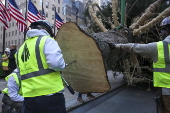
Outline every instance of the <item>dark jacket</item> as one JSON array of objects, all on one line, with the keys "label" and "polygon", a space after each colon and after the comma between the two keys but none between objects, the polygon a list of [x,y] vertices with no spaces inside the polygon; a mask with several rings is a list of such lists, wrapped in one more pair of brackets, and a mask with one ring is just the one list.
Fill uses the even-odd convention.
[{"label": "dark jacket", "polygon": [[10,49],[10,56],[8,57],[9,61],[8,67],[11,69],[12,72],[15,68],[16,70],[16,66],[15,57],[14,56],[17,51],[16,49],[12,49],[11,51]]}]

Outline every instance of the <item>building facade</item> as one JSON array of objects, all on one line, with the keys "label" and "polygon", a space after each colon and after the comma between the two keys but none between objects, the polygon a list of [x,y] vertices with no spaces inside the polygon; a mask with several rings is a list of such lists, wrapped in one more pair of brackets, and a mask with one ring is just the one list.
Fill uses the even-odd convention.
[{"label": "building facade", "polygon": [[[56,7],[56,11],[63,20],[65,22],[69,22],[69,21],[77,23],[78,25],[82,25],[83,19],[83,17],[81,13],[83,13],[84,7],[83,3],[78,3],[82,5],[76,5],[78,4],[74,1],[76,0],[42,0],[32,0],[32,1],[36,7],[39,11],[40,13],[42,10],[42,4],[43,6],[46,17],[46,21],[50,22],[50,23],[53,27],[53,31],[55,27],[55,31],[57,32],[57,27],[56,29],[54,22],[55,24],[55,16],[54,18],[55,12],[54,7]],[[5,29],[5,48],[9,47],[12,44],[18,45],[17,46],[18,49],[21,46],[24,41],[24,33],[19,31],[16,26],[16,20],[13,19],[13,17],[10,23],[9,21],[9,27],[6,31]],[[25,17],[26,9],[26,1],[24,0],[16,0],[17,5],[18,5],[20,10]],[[3,44],[3,25],[1,21],[0,23],[0,52],[2,52]],[[27,28],[30,24],[27,20]],[[82,6],[78,8],[76,6]],[[42,3],[43,1],[43,5]],[[83,9],[80,9],[81,8]],[[78,12],[79,11],[79,14]]]}]

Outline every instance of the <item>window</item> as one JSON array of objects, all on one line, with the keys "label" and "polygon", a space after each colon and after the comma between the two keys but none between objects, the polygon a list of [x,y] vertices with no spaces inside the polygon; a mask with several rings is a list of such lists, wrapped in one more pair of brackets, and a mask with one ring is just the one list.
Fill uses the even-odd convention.
[{"label": "window", "polygon": [[66,5],[66,15],[71,16],[71,12],[72,8],[70,6]]},{"label": "window", "polygon": [[9,33],[9,38],[10,36],[10,31]]},{"label": "window", "polygon": [[1,40],[2,38],[2,33],[1,35]]},{"label": "window", "polygon": [[15,32],[15,35],[17,35],[17,29]]},{"label": "window", "polygon": [[42,0],[40,0],[39,4],[41,7],[42,3]]},{"label": "window", "polygon": [[20,30],[19,32],[19,36],[21,34]]},{"label": "window", "polygon": [[58,4],[60,4],[60,0],[58,0]]},{"label": "window", "polygon": [[7,41],[6,44],[5,46],[7,46]]},{"label": "window", "polygon": [[56,1],[54,0],[53,0],[54,2]]},{"label": "window", "polygon": [[60,7],[58,7],[58,13],[60,13]]},{"label": "window", "polygon": [[10,40],[8,44],[9,44],[10,47]]},{"label": "window", "polygon": [[46,11],[46,14],[45,14],[48,19],[48,13]]},{"label": "window", "polygon": [[14,21],[12,24],[12,27],[14,27]]},{"label": "window", "polygon": [[2,31],[3,27],[2,25],[1,27],[1,31]]},{"label": "window", "polygon": [[71,21],[71,19],[67,17],[66,16],[66,21],[69,22]]},{"label": "window", "polygon": [[18,44],[20,44],[20,40],[19,38]]},{"label": "window", "polygon": [[9,23],[9,29],[11,27],[11,23]]},{"label": "window", "polygon": [[46,8],[50,7],[49,6],[49,2],[46,2]]},{"label": "window", "polygon": [[52,5],[52,11],[55,11],[55,5]]},{"label": "window", "polygon": [[62,8],[62,14],[65,15],[66,15],[66,10],[65,9],[67,8],[63,7]]},{"label": "window", "polygon": [[36,3],[36,0],[33,0],[34,3]]},{"label": "window", "polygon": [[17,40],[15,40],[15,45],[17,45]]},{"label": "window", "polygon": [[14,36],[14,31],[12,31],[12,36]]},{"label": "window", "polygon": [[54,15],[52,15],[52,20],[54,20]]},{"label": "window", "polygon": [[11,44],[13,44],[13,39],[12,42]]},{"label": "window", "polygon": [[7,32],[6,34],[6,39],[7,37]]}]

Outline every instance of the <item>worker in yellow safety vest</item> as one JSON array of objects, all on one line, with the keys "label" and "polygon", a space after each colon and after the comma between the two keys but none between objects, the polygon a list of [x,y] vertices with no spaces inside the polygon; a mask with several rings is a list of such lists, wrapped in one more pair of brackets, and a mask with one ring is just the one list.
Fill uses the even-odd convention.
[{"label": "worker in yellow safety vest", "polygon": [[[20,85],[21,87],[20,77],[18,72],[16,68],[14,71],[14,72],[7,76],[5,79],[7,82],[7,88],[5,88],[2,92],[4,95],[2,99],[2,101],[4,104],[4,106],[2,106],[2,112],[5,113],[9,110],[9,113],[12,109],[13,110],[13,107],[15,109],[16,113],[20,113],[21,108],[23,103],[24,98],[20,95],[21,91]],[[6,109],[7,106],[11,108],[11,109]]]},{"label": "worker in yellow safety vest", "polygon": [[149,56],[153,61],[153,71],[154,78],[153,76],[154,87],[160,87],[161,89],[161,95],[162,103],[157,103],[159,106],[159,113],[170,113],[170,16],[163,19],[160,25],[160,34],[162,41],[145,44],[128,43],[126,44],[112,44],[113,47],[111,48],[121,48],[127,51],[134,53],[138,53],[140,54]]},{"label": "worker in yellow safety vest", "polygon": [[35,22],[33,22],[30,26],[31,30],[28,30],[26,36],[27,36],[26,40],[20,48],[16,54],[16,61],[21,77],[21,84],[22,94],[21,94],[24,98],[24,103],[22,108],[22,113],[64,113],[66,112],[65,105],[65,101],[63,93],[64,86],[60,75],[60,71],[61,71],[65,68],[65,64],[61,50],[57,42],[51,37],[53,37],[53,33],[51,25],[47,22],[43,20],[39,20]]},{"label": "worker in yellow safety vest", "polygon": [[7,49],[6,47],[5,52],[2,56],[2,68],[5,76],[9,75],[10,71],[9,73],[9,68],[8,67],[9,61],[8,57],[10,53],[10,49],[8,47]]}]

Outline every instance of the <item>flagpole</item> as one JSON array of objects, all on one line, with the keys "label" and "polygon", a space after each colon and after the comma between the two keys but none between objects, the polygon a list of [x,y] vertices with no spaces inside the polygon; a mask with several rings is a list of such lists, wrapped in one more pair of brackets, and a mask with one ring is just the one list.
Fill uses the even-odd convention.
[{"label": "flagpole", "polygon": [[[2,50],[3,54],[5,50],[5,37],[6,31],[4,26],[3,28],[3,46]],[[7,6],[7,0],[5,0],[5,9]]]},{"label": "flagpole", "polygon": [[[26,24],[27,22],[27,18],[28,6],[28,0],[26,0],[26,7],[25,18]],[[27,27],[24,31],[24,42],[26,38]],[[28,29],[29,29],[29,28],[28,27]]]},{"label": "flagpole", "polygon": [[56,19],[56,5],[54,8],[55,15],[54,13],[54,36],[55,38],[55,33],[56,31],[55,28],[56,30],[55,25],[56,21],[55,23]]},{"label": "flagpole", "polygon": [[4,27],[3,29],[3,46],[2,50],[3,48],[2,52],[4,53],[5,47],[5,35],[6,31]]},{"label": "flagpole", "polygon": [[42,5],[41,16],[41,20],[43,20],[43,0],[42,1]]}]

